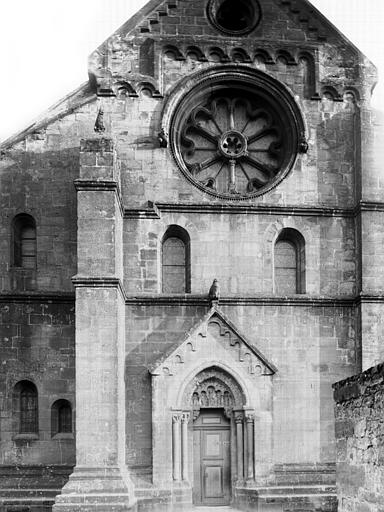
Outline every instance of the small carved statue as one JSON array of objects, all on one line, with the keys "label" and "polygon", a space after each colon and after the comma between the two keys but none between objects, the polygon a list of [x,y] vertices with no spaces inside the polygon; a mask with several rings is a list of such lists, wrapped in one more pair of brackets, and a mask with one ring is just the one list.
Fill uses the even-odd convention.
[{"label": "small carved statue", "polygon": [[103,118],[104,113],[102,107],[100,107],[98,112],[97,117],[95,122],[94,131],[98,133],[101,133],[105,131],[105,128]]},{"label": "small carved statue", "polygon": [[217,279],[214,279],[209,291],[209,297],[210,301],[218,301],[220,297],[220,287]]}]

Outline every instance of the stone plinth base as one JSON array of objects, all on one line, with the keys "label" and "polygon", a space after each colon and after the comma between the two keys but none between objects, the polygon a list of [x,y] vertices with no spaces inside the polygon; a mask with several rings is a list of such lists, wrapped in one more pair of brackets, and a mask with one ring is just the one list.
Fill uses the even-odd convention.
[{"label": "stone plinth base", "polygon": [[294,486],[290,487],[280,486],[275,486],[271,487],[258,487],[252,489],[248,487],[236,487],[233,503],[235,507],[246,512],[253,512],[256,510],[259,512],[274,512],[285,509],[288,504],[290,512],[301,511],[315,512],[319,510],[323,512],[337,512],[337,500],[335,487],[315,486]]},{"label": "stone plinth base", "polygon": [[76,467],[70,477],[68,483],[64,486],[60,495],[56,496],[56,500],[53,508],[53,512],[115,512],[137,511],[133,485],[126,470],[116,467],[93,468],[85,467]]},{"label": "stone plinth base", "polygon": [[189,511],[192,506],[192,490],[190,486],[176,484],[170,489],[163,489],[151,487],[138,489],[138,488],[135,489],[135,493],[137,500],[138,512],[180,512],[185,509]]}]

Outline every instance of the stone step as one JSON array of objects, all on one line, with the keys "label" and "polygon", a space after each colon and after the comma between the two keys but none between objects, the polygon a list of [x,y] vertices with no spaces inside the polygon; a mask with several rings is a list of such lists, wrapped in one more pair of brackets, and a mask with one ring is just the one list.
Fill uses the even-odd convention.
[{"label": "stone step", "polygon": [[53,498],[62,491],[59,489],[20,489],[10,488],[6,489],[2,488],[1,491],[1,499],[14,499],[18,500],[22,499],[39,498],[41,497],[45,499],[48,498]]}]

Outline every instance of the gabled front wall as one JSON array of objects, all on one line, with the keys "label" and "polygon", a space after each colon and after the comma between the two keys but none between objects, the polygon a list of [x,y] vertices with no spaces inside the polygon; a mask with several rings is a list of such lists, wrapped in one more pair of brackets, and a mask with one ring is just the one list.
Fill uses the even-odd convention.
[{"label": "gabled front wall", "polygon": [[[366,304],[362,324],[354,297],[361,291],[360,269],[378,268],[375,243],[360,236],[358,199],[378,199],[376,175],[361,183],[361,162],[370,159],[366,152],[360,157],[360,120],[366,120],[374,71],[358,52],[332,31],[322,29],[320,21],[305,8],[298,13],[286,2],[266,1],[261,22],[250,36],[232,39],[218,33],[206,20],[203,2],[178,1],[175,7],[163,3],[150,18],[158,23],[139,20],[136,28],[125,35],[124,28],[110,39],[107,53],[102,46],[90,59],[91,76],[98,93],[72,111],[36,126],[23,139],[4,148],[0,161],[1,210],[6,213],[0,220],[2,258],[0,265],[3,303],[11,293],[14,300],[25,301],[20,318],[2,316],[2,342],[17,345],[20,339],[9,331],[21,329],[21,342],[38,347],[48,355],[47,366],[60,365],[61,377],[48,373],[40,386],[47,403],[61,391],[74,402],[73,354],[74,350],[73,314],[74,297],[71,279],[78,271],[84,274],[98,247],[120,246],[120,237],[111,231],[106,239],[96,230],[92,246],[76,245],[77,216],[89,233],[95,225],[86,208],[77,212],[74,182],[82,174],[94,178],[94,160],[80,161],[80,140],[104,136],[115,140],[119,166],[122,203],[125,208],[122,230],[122,262],[113,262],[104,274],[121,275],[126,295],[126,460],[135,481],[148,487],[153,475],[152,387],[148,367],[156,361],[209,311],[206,295],[214,277],[221,283],[221,308],[233,322],[279,369],[272,379],[271,444],[265,453],[268,469],[256,485],[283,483],[290,487],[298,474],[310,484],[333,484],[332,465],[335,459],[331,383],[359,371],[362,337],[369,335],[369,315],[381,316],[381,304]],[[179,170],[169,148],[159,147],[158,133],[165,127],[162,113],[183,78],[206,69],[220,69],[227,63],[259,70],[285,85],[302,114],[309,151],[300,154],[286,178],[268,193],[249,200],[225,201],[209,195],[192,185]],[[5,374],[33,380],[38,377],[34,356],[22,354],[24,345],[17,352],[2,351],[4,375],[1,391],[6,408],[1,420],[1,464],[74,464],[73,446],[62,455],[62,446],[49,437],[47,410],[42,409],[45,449],[33,440],[21,453],[8,428],[12,417],[10,379],[5,383]],[[306,294],[296,298],[275,297],[273,277],[273,245],[283,227],[298,229],[306,241]],[[187,230],[191,240],[191,295],[176,297],[161,297],[161,240],[168,226],[175,224]],[[11,220],[18,212],[34,215],[37,225],[37,268],[29,280],[16,279],[19,270],[10,268]],[[369,293],[382,290],[384,275],[377,271],[362,277]],[[24,295],[32,293],[40,297],[42,315],[35,319]],[[305,87],[304,66],[300,59],[304,55],[313,59],[313,75]],[[69,321],[57,317],[56,304],[64,291]],[[361,222],[380,224],[380,213],[372,212]],[[95,135],[94,127],[101,108],[103,131]],[[359,247],[372,244],[361,262]],[[99,163],[100,177],[109,162]],[[298,21],[308,15],[310,21]]]}]

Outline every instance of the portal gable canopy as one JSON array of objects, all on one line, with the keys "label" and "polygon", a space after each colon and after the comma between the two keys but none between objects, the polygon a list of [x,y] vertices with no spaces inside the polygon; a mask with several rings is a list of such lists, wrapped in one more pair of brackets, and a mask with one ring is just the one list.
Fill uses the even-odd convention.
[{"label": "portal gable canopy", "polygon": [[272,376],[277,370],[274,364],[265,357],[258,348],[245,337],[226,316],[220,309],[214,306],[201,321],[188,332],[185,338],[175,345],[159,360],[150,369],[152,376],[170,376],[182,374],[186,375],[200,371],[215,363],[221,364],[223,368],[227,367],[249,378],[256,378],[262,376]]}]

